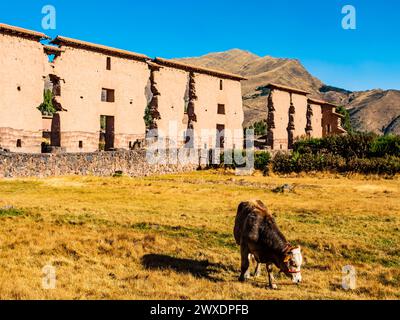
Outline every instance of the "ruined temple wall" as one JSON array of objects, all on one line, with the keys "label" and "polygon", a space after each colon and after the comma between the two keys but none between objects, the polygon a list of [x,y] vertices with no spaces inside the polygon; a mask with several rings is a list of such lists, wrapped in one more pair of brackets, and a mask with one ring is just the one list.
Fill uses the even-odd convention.
[{"label": "ruined temple wall", "polygon": [[[218,124],[225,126],[225,148],[241,148],[243,144],[243,132],[242,125],[244,120],[244,116],[242,104],[242,97],[240,81],[226,79],[222,79],[204,74],[196,74],[196,91],[198,98],[196,102],[195,112],[198,120],[193,124],[197,135],[201,136],[201,141],[197,141],[196,146],[203,149],[207,143],[207,147],[214,147],[216,144],[216,129]],[[225,114],[218,114],[218,104],[225,104]],[[202,129],[206,129],[210,130],[209,136],[200,134]],[[223,83],[222,90],[220,88],[220,79]]]},{"label": "ruined temple wall", "polygon": [[[114,147],[128,149],[130,142],[134,143],[136,139],[143,139],[145,135],[145,124],[143,118],[147,104],[146,94],[150,72],[145,62],[138,61],[111,56],[111,70],[106,70],[107,55],[87,50],[63,46],[64,52],[54,62],[54,73],[61,78],[61,96],[56,98],[67,111],[60,112],[61,145],[68,152],[92,152],[98,149],[100,129],[100,115],[115,116],[115,140]],[[101,102],[102,88],[115,90],[115,102]],[[79,141],[82,141],[83,147],[79,149]]]},{"label": "ruined temple wall", "polygon": [[305,136],[306,134],[307,116],[306,118],[307,112],[307,105],[308,103],[306,95],[302,95],[293,93],[292,98],[293,104],[295,108],[295,115],[294,120],[295,118],[294,124],[295,122],[294,138],[295,140]]},{"label": "ruined temple wall", "polygon": [[157,120],[157,125],[160,135],[175,141],[180,145],[184,144],[186,129],[187,131],[188,118],[185,114],[185,108],[187,108],[188,98],[189,73],[185,71],[168,67],[162,67],[160,70],[154,73],[155,79],[160,95],[158,98],[158,110],[162,119]]},{"label": "ruined temple wall", "polygon": [[[194,146],[198,148],[210,147],[214,147],[216,143],[217,137],[216,129],[218,124],[225,126],[226,132],[225,147],[231,149],[234,145],[239,148],[242,146],[243,136],[243,132],[242,125],[244,117],[242,105],[241,88],[240,82],[226,79],[223,79],[223,89],[220,91],[220,78],[204,74],[194,73],[195,89],[197,98],[194,102],[195,106],[194,111],[197,119],[193,123],[195,139],[194,140]],[[189,72],[184,70],[163,66],[159,71],[155,72],[155,79],[160,95],[158,99],[158,110],[162,119],[157,120],[157,128],[169,139],[171,125],[176,128],[177,136],[171,137],[177,140],[179,146],[183,144],[188,126],[189,117],[184,111],[187,110],[189,99],[189,81],[190,77]],[[225,115],[218,114],[218,104],[225,104]],[[236,136],[228,134],[236,130]]]},{"label": "ruined temple wall", "polygon": [[321,105],[312,103],[310,103],[310,105],[313,111],[312,122],[311,121],[313,129],[311,133],[311,137],[316,138],[322,138],[322,109]]},{"label": "ruined temple wall", "polygon": [[[342,122],[341,116],[336,113],[334,107],[326,106],[325,105],[322,109],[322,133],[323,137],[325,137],[331,135],[338,135],[346,133],[346,132],[341,126],[341,120]],[[330,129],[327,128],[329,127]]]},{"label": "ruined temple wall", "polygon": [[271,94],[273,103],[275,108],[274,115],[275,128],[273,130],[273,150],[288,150],[288,132],[287,130],[289,119],[290,94],[288,92],[284,91],[273,90],[270,94]]},{"label": "ruined temple wall", "polygon": [[[47,64],[47,57],[43,51],[43,47],[39,42],[16,36],[11,36],[6,34],[0,33],[0,133],[0,146],[13,151],[37,153],[41,151],[42,123],[41,113],[37,108],[43,101],[44,77]],[[21,139],[21,147],[17,148],[17,140]]]}]

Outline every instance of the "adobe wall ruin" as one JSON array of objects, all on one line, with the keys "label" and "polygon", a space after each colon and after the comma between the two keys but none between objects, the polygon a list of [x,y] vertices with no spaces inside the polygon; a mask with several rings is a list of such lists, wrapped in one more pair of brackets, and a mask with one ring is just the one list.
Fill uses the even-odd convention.
[{"label": "adobe wall ruin", "polygon": [[176,125],[178,132],[178,145],[182,145],[187,138],[185,131],[192,129],[193,147],[200,149],[210,149],[218,147],[216,138],[218,134],[217,130],[218,126],[225,128],[224,143],[224,148],[241,148],[243,144],[243,133],[242,124],[244,120],[241,91],[240,77],[226,75],[222,78],[207,74],[188,71],[185,66],[175,62],[167,61],[157,58],[156,61],[162,68],[154,74],[157,87],[161,94],[158,98],[158,109],[162,118],[156,120],[158,129],[168,133],[170,123]]},{"label": "adobe wall ruin", "polygon": [[305,91],[276,84],[269,84],[267,87],[270,91],[268,98],[267,105],[268,114],[267,119],[267,125],[268,129],[267,136],[267,144],[271,150],[285,150],[292,149],[294,142],[301,138],[309,137],[316,138],[320,138],[335,134],[345,134],[346,132],[341,126],[342,115],[335,112],[336,106],[323,101],[308,98],[309,93]]},{"label": "adobe wall ruin", "polygon": [[[242,148],[244,139],[242,125],[244,118],[240,81],[246,78],[229,73],[183,64],[179,62],[160,58],[152,59],[144,55],[64,37],[58,37],[52,41],[52,45],[44,45],[39,42],[47,37],[42,33],[0,24],[0,148],[7,149],[13,152],[40,153],[43,139],[50,139],[53,146],[64,152],[94,152],[100,149],[103,142],[106,150],[132,149],[143,145],[148,129],[155,129],[156,137],[162,134],[165,140],[178,142],[171,148],[178,147],[191,140],[193,149],[211,149],[216,147]],[[335,106],[325,102],[308,98],[308,92],[275,84],[269,84],[270,93],[268,97],[267,144],[272,150],[290,150],[294,142],[301,137],[323,137],[328,135],[346,133],[341,126],[341,116],[335,112]],[[43,102],[43,90],[49,77],[54,97],[53,104],[58,110],[53,119],[43,118],[37,107]],[[144,118],[145,114],[149,116],[147,129]],[[49,56],[55,56],[50,63]]]},{"label": "adobe wall ruin", "polygon": [[1,147],[14,151],[22,150],[26,152],[37,153],[41,151],[42,129],[42,119],[40,111],[36,108],[43,102],[43,93],[44,81],[43,76],[46,71],[47,57],[44,53],[42,44],[38,41],[45,35],[39,33],[27,34],[22,34],[17,37],[10,31],[6,32],[0,31],[0,55],[0,142]]},{"label": "adobe wall ruin", "polygon": [[[50,137],[52,146],[56,147],[65,152],[94,152],[100,149],[103,139],[108,150],[122,149],[129,150],[138,143],[142,144],[146,135],[146,125],[144,119],[146,108],[150,108],[151,122],[149,129],[158,129],[169,140],[177,140],[179,146],[187,141],[189,130],[195,130],[193,147],[205,146],[210,148],[216,145],[218,131],[222,128],[230,133],[236,131],[236,138],[227,134],[224,140],[226,147],[236,146],[242,148],[243,138],[242,125],[244,117],[243,113],[240,81],[245,78],[218,71],[180,64],[159,58],[152,59],[144,55],[63,37],[58,37],[52,41],[52,45],[44,45],[39,42],[47,36],[37,32],[6,25],[0,24],[0,73],[0,147],[14,152],[41,153],[42,136]],[[50,126],[49,119],[42,120],[41,112],[36,108],[43,102],[44,82],[48,77],[51,81],[51,87],[54,96],[53,103],[57,110]],[[170,129],[171,123],[176,126],[176,136],[171,136]],[[212,132],[204,136],[203,129]],[[54,56],[53,60],[49,62],[49,56]],[[104,129],[100,117],[106,124]]]},{"label": "adobe wall ruin", "polygon": [[[57,100],[65,111],[59,112],[60,117],[61,145],[66,152],[93,152],[99,149],[100,116],[107,116],[114,117],[114,149],[128,149],[137,139],[144,139],[146,130],[143,118],[147,104],[146,88],[150,74],[146,61],[141,61],[108,55],[83,48],[78,48],[60,43],[60,48],[64,51],[53,61],[54,73],[61,78],[60,93]],[[114,89],[114,102],[102,101],[101,97],[103,89]],[[107,70],[107,58],[109,61],[111,70]]]}]

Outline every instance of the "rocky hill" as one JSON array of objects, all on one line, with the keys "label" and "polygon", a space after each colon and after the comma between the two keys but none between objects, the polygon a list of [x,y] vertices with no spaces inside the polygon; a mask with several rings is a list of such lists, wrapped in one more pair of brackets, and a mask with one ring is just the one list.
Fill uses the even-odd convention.
[{"label": "rocky hill", "polygon": [[250,52],[236,49],[224,52],[212,53],[199,57],[179,59],[181,62],[229,72],[239,74],[249,79],[242,84],[245,119],[245,126],[266,118],[266,97],[268,93],[265,87],[268,83],[272,82],[309,91],[312,97],[322,99],[345,106],[350,111],[352,124],[355,129],[365,131],[372,131],[378,133],[393,133],[400,134],[400,91],[394,90],[385,91],[378,89],[362,92],[354,92],[326,85],[307,71],[300,61],[293,59],[276,58],[268,56],[261,57]]}]

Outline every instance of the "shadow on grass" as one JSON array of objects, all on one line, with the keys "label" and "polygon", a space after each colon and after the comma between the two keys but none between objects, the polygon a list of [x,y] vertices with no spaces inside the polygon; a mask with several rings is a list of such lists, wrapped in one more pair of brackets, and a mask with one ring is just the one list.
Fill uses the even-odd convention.
[{"label": "shadow on grass", "polygon": [[142,257],[142,264],[146,269],[155,270],[172,270],[176,272],[186,274],[190,274],[198,278],[203,278],[214,282],[225,281],[221,278],[214,275],[218,273],[221,274],[231,270],[224,265],[217,263],[212,263],[207,260],[196,260],[177,258],[166,255],[158,254],[149,254]]}]

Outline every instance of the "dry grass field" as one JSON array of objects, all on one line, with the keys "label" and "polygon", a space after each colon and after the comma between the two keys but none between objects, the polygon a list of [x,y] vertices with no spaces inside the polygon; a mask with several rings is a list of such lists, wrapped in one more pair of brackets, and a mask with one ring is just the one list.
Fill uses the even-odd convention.
[{"label": "dry grass field", "polygon": [[[0,180],[0,295],[0,299],[400,299],[400,179],[369,178],[361,176],[345,177],[330,175],[285,177],[256,175],[251,177],[239,177],[225,171],[208,171],[186,174],[136,179],[124,177],[112,178],[78,177]],[[291,242],[302,246],[305,259],[302,285],[294,286],[287,277],[277,279],[279,289],[274,291],[266,289],[266,275],[243,284],[238,282],[240,258],[232,233],[236,208],[241,200],[261,199],[269,206],[283,232]],[[348,293],[341,288],[342,270],[344,265],[353,265],[357,271],[357,289]],[[57,280],[55,289],[47,290],[42,287],[42,270],[45,265],[55,266]],[[273,193],[273,189],[284,184],[292,185],[295,189],[288,193]]]}]

